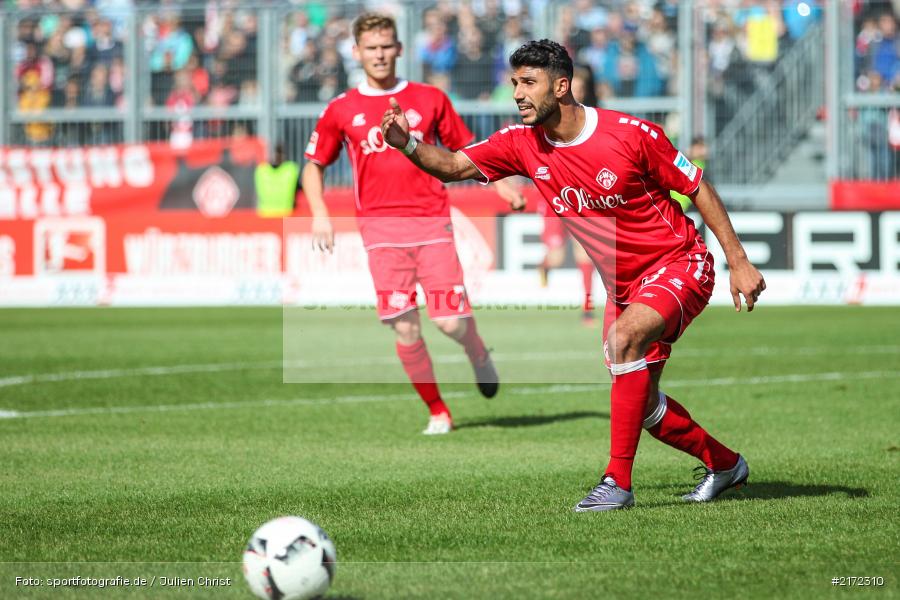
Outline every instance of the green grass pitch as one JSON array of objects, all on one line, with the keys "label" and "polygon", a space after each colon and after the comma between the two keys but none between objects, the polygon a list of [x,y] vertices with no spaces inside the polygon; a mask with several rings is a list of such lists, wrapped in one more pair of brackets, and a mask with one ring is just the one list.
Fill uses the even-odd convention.
[{"label": "green grass pitch", "polygon": [[[676,346],[662,385],[719,438],[747,456],[751,485],[709,505],[684,505],[678,496],[691,488],[694,460],[643,436],[635,469],[636,509],[616,513],[575,515],[570,508],[595,484],[608,450],[608,394],[597,331],[581,328],[573,311],[480,311],[479,324],[506,381],[498,397],[488,402],[476,394],[461,350],[430,328],[425,333],[452,408],[459,429],[447,437],[422,437],[427,414],[407,383],[364,383],[401,377],[389,331],[377,324],[371,309],[285,315],[300,384],[282,383],[282,311],[276,308],[0,310],[0,597],[67,598],[250,597],[240,571],[241,551],[254,528],[275,515],[300,514],[320,524],[337,543],[339,565],[329,599],[684,598],[820,598],[851,593],[900,598],[900,308],[762,306],[750,315],[725,308],[708,308]],[[157,577],[153,588],[49,588],[47,577]],[[832,585],[832,577],[884,577],[884,586],[865,591]],[[161,577],[192,577],[193,588],[160,586]],[[200,587],[199,577],[231,577],[231,586]],[[15,577],[42,578],[43,586],[16,585]],[[321,382],[349,375],[361,383],[339,385]]]}]

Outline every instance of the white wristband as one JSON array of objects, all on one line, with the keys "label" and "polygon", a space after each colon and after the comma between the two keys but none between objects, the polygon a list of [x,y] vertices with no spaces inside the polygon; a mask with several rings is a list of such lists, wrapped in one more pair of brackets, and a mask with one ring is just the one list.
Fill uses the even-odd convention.
[{"label": "white wristband", "polygon": [[404,148],[399,149],[404,155],[408,156],[412,154],[415,150],[418,144],[418,140],[413,136],[411,134],[409,140]]}]

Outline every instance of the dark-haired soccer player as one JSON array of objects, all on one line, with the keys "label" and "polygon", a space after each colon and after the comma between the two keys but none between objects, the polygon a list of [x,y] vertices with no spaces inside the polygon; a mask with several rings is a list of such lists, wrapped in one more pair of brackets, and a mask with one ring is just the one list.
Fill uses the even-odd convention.
[{"label": "dark-haired soccer player", "polygon": [[[474,136],[454,110],[446,94],[434,87],[397,78],[396,62],[402,51],[394,20],[388,16],[370,13],[361,15],[353,24],[354,55],[365,71],[367,81],[333,99],[322,114],[306,148],[302,187],[311,208],[314,243],[323,250],[333,248],[333,231],[323,197],[324,169],[338,158],[342,146],[346,146],[354,172],[357,216],[377,296],[377,310],[381,320],[396,331],[396,352],[410,380],[431,413],[425,435],[445,434],[452,430],[452,418],[436,383],[431,359],[423,339],[416,299],[417,282],[424,288],[429,316],[441,331],[462,345],[475,371],[477,385],[482,394],[490,398],[498,392],[498,376],[485,345],[479,335],[465,291],[462,269],[456,254],[446,189],[440,181],[423,173],[383,141],[380,124],[389,97],[399,98],[406,106],[407,131],[424,142],[433,143],[438,139],[447,147],[457,149],[471,142]],[[496,189],[516,210],[524,206],[524,200],[517,190],[507,186]]]},{"label": "dark-haired soccer player", "polygon": [[674,148],[658,126],[623,113],[586,107],[574,101],[570,87],[573,69],[570,57],[558,43],[544,40],[526,43],[510,56],[514,97],[524,124],[501,129],[485,140],[453,154],[409,136],[408,124],[396,99],[383,118],[382,128],[386,141],[406,154],[415,165],[445,181],[476,179],[485,182],[515,174],[531,177],[545,199],[587,251],[600,272],[607,292],[604,328],[604,352],[612,375],[610,459],[596,487],[575,507],[576,511],[603,511],[633,506],[632,469],[642,425],[656,438],[703,461],[706,475],[685,501],[707,502],[747,479],[749,472],[746,460],[710,436],[681,405],[658,389],[659,379],[672,345],[707,304],[713,289],[713,260],[695,226],[668,195],[671,189],[689,196],[723,247],[728,262],[735,309],[740,311],[742,294],[749,312],[766,286],[762,276],[748,260],[716,191],[702,179],[702,172]]}]

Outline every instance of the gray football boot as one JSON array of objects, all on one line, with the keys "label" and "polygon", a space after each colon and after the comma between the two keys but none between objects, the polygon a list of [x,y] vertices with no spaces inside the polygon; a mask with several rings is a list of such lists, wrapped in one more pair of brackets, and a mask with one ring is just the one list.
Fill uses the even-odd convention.
[{"label": "gray football boot", "polygon": [[683,500],[689,502],[708,502],[715,499],[726,490],[732,488],[739,488],[746,483],[749,475],[749,468],[744,458],[738,454],[738,460],[735,466],[729,470],[714,471],[702,465],[694,470],[700,473],[700,482],[692,492],[683,496]]},{"label": "gray football boot", "polygon": [[573,508],[575,512],[607,511],[612,510],[625,509],[634,506],[634,496],[633,492],[620,488],[612,477],[608,476],[604,476],[598,485],[582,500]]}]

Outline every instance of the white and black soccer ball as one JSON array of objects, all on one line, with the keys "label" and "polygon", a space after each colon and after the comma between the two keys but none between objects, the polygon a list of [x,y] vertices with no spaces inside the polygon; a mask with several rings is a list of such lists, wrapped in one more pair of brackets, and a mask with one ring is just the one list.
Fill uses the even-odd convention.
[{"label": "white and black soccer ball", "polygon": [[306,600],[320,597],[326,593],[334,576],[336,565],[336,549],[328,535],[317,525],[301,517],[285,516],[270,521],[264,524],[253,534],[243,555],[243,569],[245,577],[252,591],[257,597],[268,600]]}]

